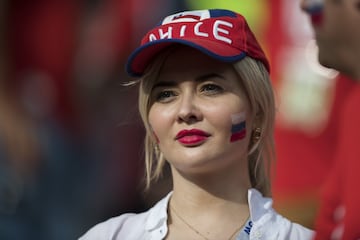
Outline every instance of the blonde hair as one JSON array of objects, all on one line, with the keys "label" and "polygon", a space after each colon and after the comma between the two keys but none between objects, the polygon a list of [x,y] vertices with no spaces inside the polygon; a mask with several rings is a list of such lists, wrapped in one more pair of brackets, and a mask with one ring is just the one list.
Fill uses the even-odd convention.
[{"label": "blonde hair", "polygon": [[[273,91],[268,73],[264,65],[260,62],[249,57],[246,57],[232,65],[238,74],[247,95],[254,117],[258,119],[260,123],[261,133],[260,139],[249,146],[249,173],[252,186],[267,196],[271,196],[270,187],[270,172],[271,162],[275,155],[273,135],[275,112],[275,107]],[[152,89],[158,78],[159,74],[164,62],[171,51],[170,48],[154,60],[147,68],[143,77],[137,81],[140,81],[139,92],[139,110],[141,117],[146,129],[145,144],[146,189],[149,189],[152,181],[156,181],[161,177],[162,171],[166,161],[163,155],[158,148],[148,118],[149,111],[151,106],[150,97]]]},{"label": "blonde hair", "polygon": [[271,196],[271,163],[275,158],[274,135],[275,113],[276,112],[274,94],[269,74],[262,63],[246,56],[244,59],[235,63],[234,67],[239,75],[248,98],[253,115],[252,117],[258,121],[260,126],[255,126],[261,129],[261,134],[259,139],[251,144],[248,157],[249,171],[252,187],[256,188],[266,196]]}]

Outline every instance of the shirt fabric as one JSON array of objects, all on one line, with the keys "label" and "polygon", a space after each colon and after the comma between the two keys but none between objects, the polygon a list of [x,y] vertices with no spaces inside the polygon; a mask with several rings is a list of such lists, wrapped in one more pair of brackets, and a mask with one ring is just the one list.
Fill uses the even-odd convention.
[{"label": "shirt fabric", "polygon": [[[147,211],[139,214],[130,213],[124,214],[106,221],[95,226],[91,229],[83,236],[78,239],[81,240],[139,240],[158,240],[165,239],[168,230],[167,225],[167,213],[168,203],[172,193],[171,191],[166,197],[161,200],[153,207]],[[254,240],[304,240],[312,239],[313,231],[290,221],[277,213],[272,207],[272,198],[263,197],[261,193],[255,189],[248,189],[248,198],[250,214],[250,220],[252,224],[251,229],[244,227],[250,232],[249,239]],[[237,240],[241,240],[240,236],[242,231],[237,235]]]},{"label": "shirt fabric", "polygon": [[317,230],[315,240],[349,240],[360,239],[360,192],[358,191],[360,175],[360,151],[359,142],[360,130],[359,126],[360,118],[359,106],[360,100],[360,86],[359,82],[350,79],[342,78],[343,83],[352,86],[344,98],[342,107],[338,113],[341,117],[339,121],[338,146],[336,150],[334,164],[326,182],[324,185],[320,205],[320,210],[317,217],[315,226]]}]

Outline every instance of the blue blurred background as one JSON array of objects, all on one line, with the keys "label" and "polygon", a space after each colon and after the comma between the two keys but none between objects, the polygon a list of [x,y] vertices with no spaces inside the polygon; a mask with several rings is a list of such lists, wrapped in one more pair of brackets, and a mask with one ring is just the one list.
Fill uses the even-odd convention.
[{"label": "blue blurred background", "polygon": [[95,224],[125,212],[140,212],[149,207],[170,189],[168,168],[164,174],[164,180],[158,183],[146,194],[143,189],[143,142],[144,132],[137,110],[137,87],[123,87],[121,83],[131,80],[124,72],[124,65],[131,50],[135,48],[146,31],[160,21],[162,17],[176,11],[207,8],[229,8],[245,15],[268,55],[272,66],[272,77],[277,96],[278,114],[276,133],[278,159],[274,169],[273,193],[276,207],[283,215],[312,228],[321,183],[330,165],[331,148],[335,143],[330,131],[335,104],[337,77],[335,72],[319,67],[316,58],[316,48],[307,18],[300,10],[298,1],[278,0],[186,0],[35,0],[31,1],[11,0],[1,0],[0,5],[0,240],[53,240],[76,239]]}]

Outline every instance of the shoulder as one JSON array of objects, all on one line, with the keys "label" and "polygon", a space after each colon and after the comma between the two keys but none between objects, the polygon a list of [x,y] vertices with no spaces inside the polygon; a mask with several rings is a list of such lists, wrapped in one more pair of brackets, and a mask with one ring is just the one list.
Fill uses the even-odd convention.
[{"label": "shoulder", "polygon": [[279,214],[272,208],[272,198],[263,197],[261,193],[254,189],[250,189],[248,193],[248,197],[251,219],[253,225],[250,233],[251,239],[272,239],[283,240],[287,239],[298,240],[309,240],[313,238],[314,232],[307,228],[291,221]]},{"label": "shoulder", "polygon": [[154,234],[154,230],[159,229],[161,230],[160,233],[166,232],[162,229],[160,229],[164,224],[164,222],[166,227],[167,215],[167,205],[170,194],[169,194],[146,212],[136,214],[134,213],[129,213],[123,214],[117,217],[112,218],[104,222],[98,224],[93,227],[84,234],[79,240],[100,240],[135,239],[148,239],[150,235]]},{"label": "shoulder", "polygon": [[[112,218],[104,222],[100,223],[96,225],[86,232],[83,236],[78,239],[80,240],[90,240],[105,239],[110,240],[117,239],[120,234],[127,232],[133,232],[135,229],[131,226],[143,226],[148,212],[144,212],[139,214],[129,213],[121,215],[117,217]],[[139,227],[136,232],[142,232]]]}]

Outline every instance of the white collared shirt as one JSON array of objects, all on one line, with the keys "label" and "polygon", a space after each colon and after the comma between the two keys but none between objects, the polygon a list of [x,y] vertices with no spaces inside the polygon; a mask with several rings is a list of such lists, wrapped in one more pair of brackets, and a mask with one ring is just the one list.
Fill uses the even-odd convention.
[{"label": "white collared shirt", "polygon": [[[158,202],[157,204],[147,211],[139,214],[130,213],[121,215],[110,219],[93,227],[78,240],[159,240],[164,239],[168,231],[167,224],[167,209],[169,200],[172,193],[171,191],[167,196]],[[308,240],[312,239],[314,232],[298,224],[292,222],[275,212],[272,206],[272,198],[263,197],[261,193],[255,189],[248,189],[248,198],[250,213],[250,219],[252,223],[252,227],[250,233],[250,240]],[[237,238],[239,240],[241,234],[240,232]]]}]

